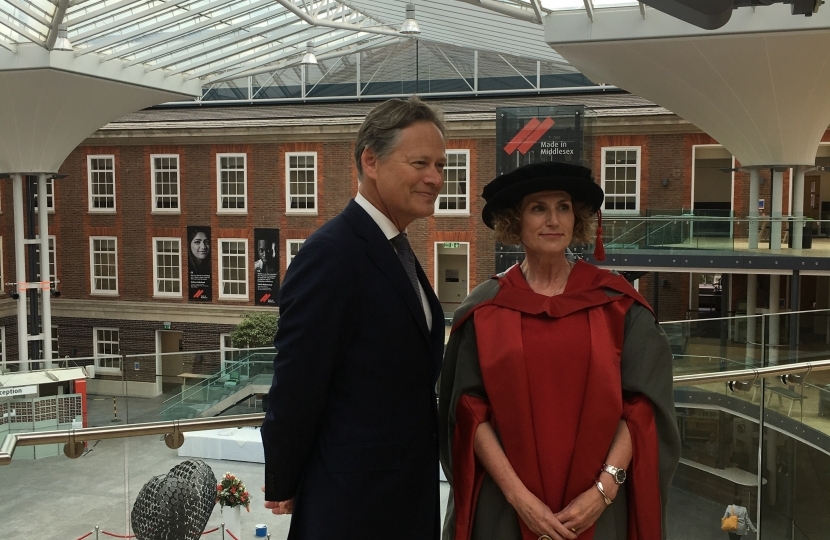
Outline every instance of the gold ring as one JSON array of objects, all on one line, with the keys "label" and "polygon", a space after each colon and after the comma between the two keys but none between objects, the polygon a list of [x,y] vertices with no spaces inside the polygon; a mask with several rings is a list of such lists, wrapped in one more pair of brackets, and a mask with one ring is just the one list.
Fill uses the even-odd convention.
[{"label": "gold ring", "polygon": [[545,534],[539,536],[538,540],[553,540],[549,535]]},{"label": "gold ring", "polygon": [[570,532],[576,533],[577,531],[577,529],[572,527],[570,530],[572,531]]}]

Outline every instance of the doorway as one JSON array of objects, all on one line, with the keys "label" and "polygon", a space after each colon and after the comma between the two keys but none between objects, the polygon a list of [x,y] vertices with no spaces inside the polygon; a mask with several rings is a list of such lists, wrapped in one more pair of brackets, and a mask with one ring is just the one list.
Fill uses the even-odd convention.
[{"label": "doorway", "polygon": [[435,275],[436,293],[441,304],[445,316],[451,316],[467,296],[469,292],[469,242],[435,242]]},{"label": "doorway", "polygon": [[184,370],[183,356],[181,353],[181,347],[183,336],[181,331],[161,330],[156,330],[156,354],[157,392],[162,393],[174,391],[178,390],[182,384],[182,380],[180,376]]},{"label": "doorway", "polygon": [[695,236],[706,238],[711,244],[713,238],[731,238],[732,223],[728,218],[732,218],[733,202],[734,167],[735,163],[733,157],[726,149],[719,145],[695,145],[692,154],[693,165],[692,172],[692,215],[714,219],[708,220],[695,220]]}]

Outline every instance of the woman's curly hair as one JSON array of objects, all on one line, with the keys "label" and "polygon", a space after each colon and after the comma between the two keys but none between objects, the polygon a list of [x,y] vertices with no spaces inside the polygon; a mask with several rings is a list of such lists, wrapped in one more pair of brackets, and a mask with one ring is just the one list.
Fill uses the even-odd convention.
[{"label": "woman's curly hair", "polygon": [[[516,245],[521,244],[521,200],[517,205],[494,212],[493,220],[495,239],[499,242],[506,245]],[[576,200],[573,204],[574,221],[573,235],[571,245],[585,245],[594,243],[597,226],[597,220],[596,215],[588,205]]]}]

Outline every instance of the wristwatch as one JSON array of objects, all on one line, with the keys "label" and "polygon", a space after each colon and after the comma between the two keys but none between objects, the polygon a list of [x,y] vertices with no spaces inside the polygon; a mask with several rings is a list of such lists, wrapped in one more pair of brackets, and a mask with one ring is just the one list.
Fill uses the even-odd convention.
[{"label": "wristwatch", "polygon": [[627,477],[625,469],[615,467],[611,465],[604,464],[600,472],[604,471],[610,474],[613,478],[616,484],[620,485],[624,483]]}]

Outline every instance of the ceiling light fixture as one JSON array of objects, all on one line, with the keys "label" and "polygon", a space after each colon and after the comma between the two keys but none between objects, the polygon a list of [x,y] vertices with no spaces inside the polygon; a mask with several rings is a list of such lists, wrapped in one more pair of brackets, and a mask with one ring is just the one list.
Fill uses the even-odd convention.
[{"label": "ceiling light fixture", "polygon": [[420,29],[415,17],[415,7],[413,3],[408,3],[406,7],[406,17],[400,29],[400,33],[410,35],[420,34]]},{"label": "ceiling light fixture", "polygon": [[306,53],[302,56],[301,64],[306,65],[317,65],[318,63],[317,59],[314,53],[314,44],[312,40],[307,43]]},{"label": "ceiling light fixture", "polygon": [[58,36],[56,40],[52,50],[67,51],[74,51],[73,47],[70,41],[67,36],[67,28],[65,24],[60,24],[58,28]]}]

